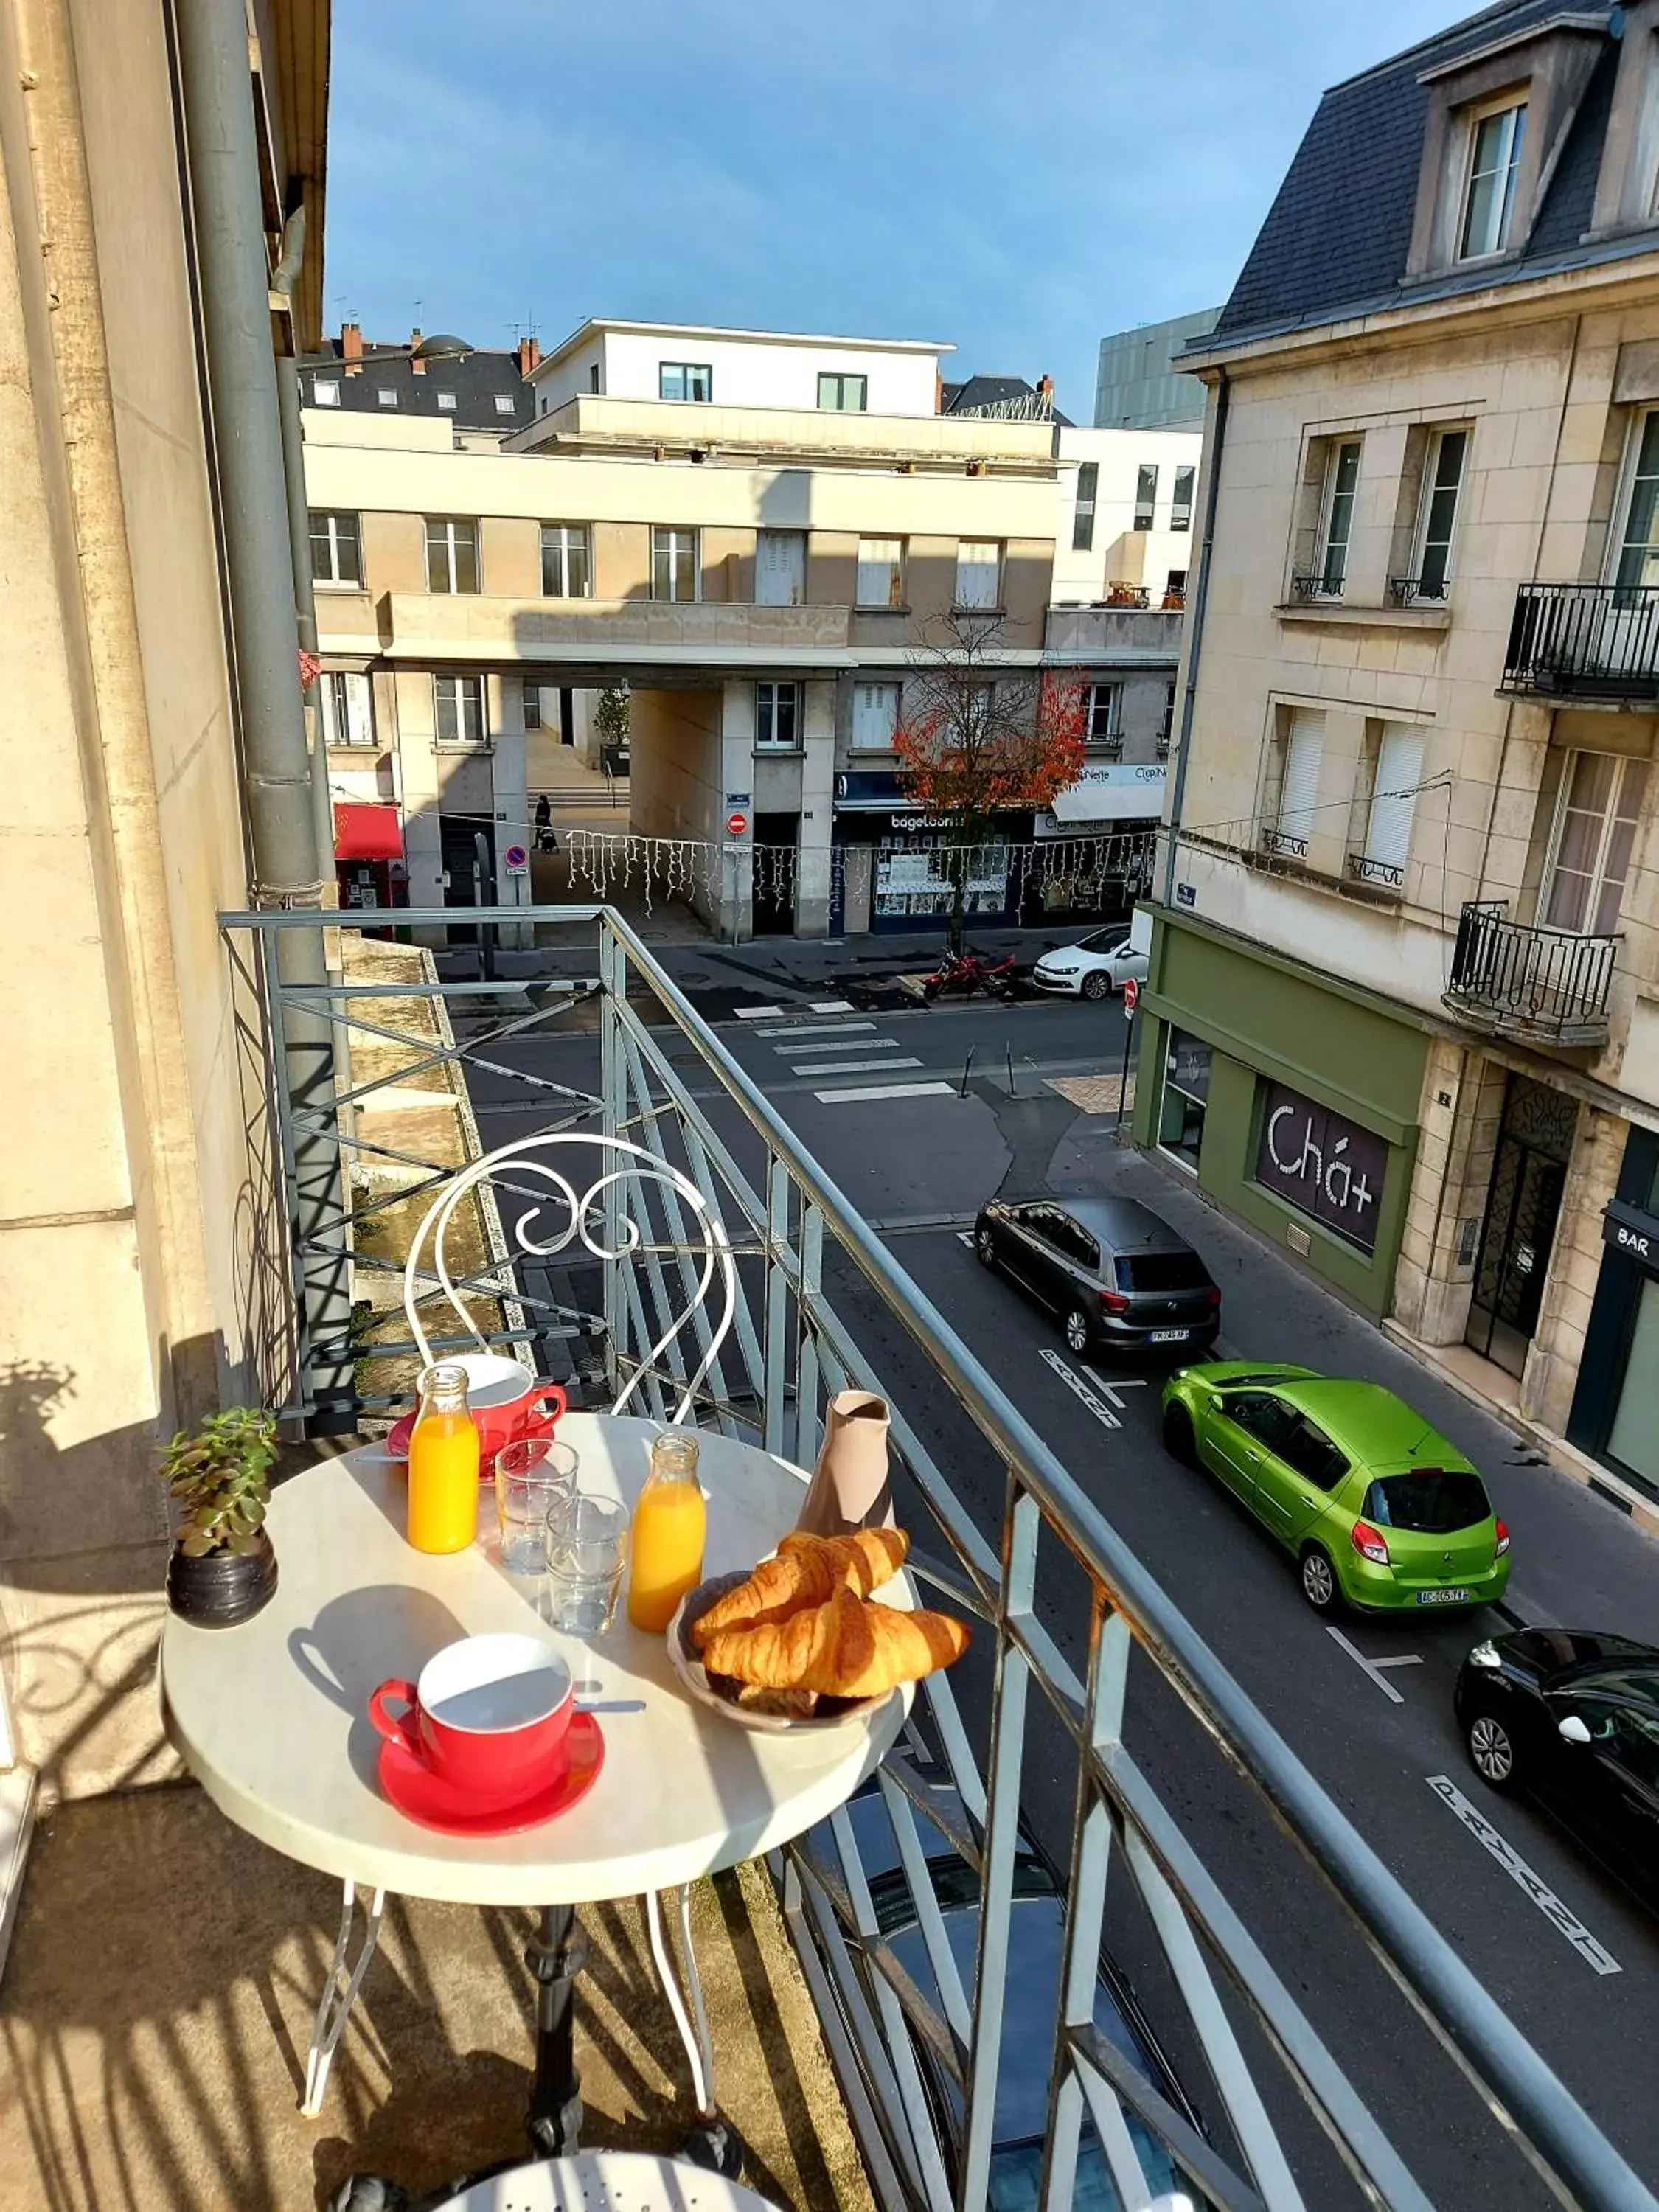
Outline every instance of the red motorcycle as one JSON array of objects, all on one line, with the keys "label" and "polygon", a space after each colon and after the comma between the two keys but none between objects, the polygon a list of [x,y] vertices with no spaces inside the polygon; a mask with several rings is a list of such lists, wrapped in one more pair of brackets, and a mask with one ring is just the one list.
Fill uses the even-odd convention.
[{"label": "red motorcycle", "polygon": [[946,951],[938,969],[923,979],[921,987],[923,1000],[931,1004],[944,994],[955,993],[966,996],[981,991],[990,997],[1006,997],[1011,991],[1018,957],[1012,953],[999,961],[975,953]]}]

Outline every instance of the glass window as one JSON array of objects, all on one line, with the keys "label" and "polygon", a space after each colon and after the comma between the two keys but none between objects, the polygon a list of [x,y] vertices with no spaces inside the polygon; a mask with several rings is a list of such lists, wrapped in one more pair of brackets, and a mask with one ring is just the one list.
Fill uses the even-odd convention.
[{"label": "glass window", "polygon": [[1381,1527],[1434,1535],[1451,1534],[1476,1525],[1492,1516],[1490,1501],[1480,1477],[1468,1470],[1425,1469],[1380,1478],[1367,1486],[1363,1514]]},{"label": "glass window", "polygon": [[1649,771],[1646,761],[1589,752],[1570,754],[1565,774],[1543,918],[1547,927],[1605,936],[1615,931]]},{"label": "glass window", "polygon": [[1524,141],[1527,105],[1523,100],[1489,113],[1477,119],[1473,132],[1459,252],[1461,258],[1476,258],[1502,251],[1510,242],[1516,175]]},{"label": "glass window", "polygon": [[1196,1172],[1201,1148],[1210,1078],[1211,1048],[1206,1042],[1185,1032],[1172,1029],[1169,1034],[1157,1139],[1159,1148]]},{"label": "glass window", "polygon": [[540,532],[543,596],[556,598],[583,598],[591,594],[590,542],[587,526],[543,523]]},{"label": "glass window", "polygon": [[660,601],[692,602],[700,598],[700,564],[698,550],[698,532],[694,528],[659,527],[653,529],[653,597]]},{"label": "glass window", "polygon": [[865,375],[838,373],[819,373],[817,379],[817,407],[821,410],[841,411],[866,411],[867,404],[867,380]]},{"label": "glass window", "polygon": [[382,408],[396,408],[398,403],[398,396],[395,389],[391,387],[377,387],[377,398],[379,405]]},{"label": "glass window", "polygon": [[860,680],[854,685],[850,743],[854,750],[890,750],[900,719],[901,685],[895,682],[866,682]]},{"label": "glass window", "polygon": [[1276,1448],[1279,1457],[1293,1470],[1322,1490],[1333,1491],[1349,1471],[1349,1462],[1326,1434],[1304,1415],[1297,1415],[1287,1428],[1283,1438]]},{"label": "glass window", "polygon": [[371,682],[367,673],[331,671],[324,672],[319,682],[319,696],[326,746],[371,746],[375,743]]},{"label": "glass window", "polygon": [[1123,1291],[1146,1293],[1170,1292],[1206,1289],[1211,1280],[1202,1261],[1194,1251],[1144,1253],[1116,1259],[1117,1284]]},{"label": "glass window", "polygon": [[762,682],[756,684],[756,745],[757,749],[796,750],[799,742],[799,687],[793,682]]},{"label": "glass window", "polygon": [[1122,686],[1120,682],[1091,684],[1087,694],[1085,738],[1089,744],[1116,744],[1121,740],[1121,708]]},{"label": "glass window", "polygon": [[498,415],[510,416],[515,414],[516,403],[514,396],[507,394],[497,394],[495,398],[495,407]]},{"label": "glass window", "polygon": [[1073,539],[1073,550],[1090,550],[1093,545],[1097,493],[1098,464],[1088,461],[1079,465]]},{"label": "glass window", "polygon": [[1156,465],[1142,464],[1138,466],[1136,494],[1132,526],[1137,532],[1152,529],[1158,490],[1158,470]]},{"label": "glass window", "polygon": [[1098,1271],[1101,1256],[1097,1240],[1078,1221],[1060,1209],[1052,1209],[1053,1221],[1051,1238],[1065,1254],[1086,1268]]},{"label": "glass window", "polygon": [[675,363],[659,363],[659,398],[665,400],[701,402],[707,403],[712,399],[712,366],[706,364]]},{"label": "glass window", "polygon": [[1174,680],[1166,684],[1164,703],[1158,740],[1158,750],[1160,754],[1167,754],[1171,744],[1177,691],[1177,684]]},{"label": "glass window", "polygon": [[441,411],[454,412],[457,408],[457,394],[452,391],[438,391],[435,395],[437,409]]},{"label": "glass window", "polygon": [[313,379],[312,392],[313,404],[318,406],[339,406],[341,403],[340,382],[335,379],[319,378]]},{"label": "glass window", "polygon": [[954,604],[957,610],[990,611],[1000,604],[1001,545],[994,543],[963,541],[958,544]]},{"label": "glass window", "polygon": [[425,524],[428,590],[440,593],[476,593],[479,591],[477,521],[427,518]]},{"label": "glass window", "polygon": [[1328,596],[1340,595],[1344,586],[1361,449],[1361,441],[1342,441],[1334,448],[1327,470],[1323,522],[1318,573],[1318,589]]},{"label": "glass window", "polygon": [[362,582],[358,518],[356,514],[310,510],[309,523],[313,578],[315,583],[360,586]]},{"label": "glass window", "polygon": [[1243,1390],[1224,1396],[1220,1410],[1237,1425],[1277,1453],[1297,1418],[1294,1410],[1272,1394]]},{"label": "glass window", "polygon": [[1175,471],[1170,526],[1172,532],[1189,531],[1196,468],[1188,465],[1177,467]]},{"label": "glass window", "polygon": [[1659,410],[1643,417],[1632,462],[1615,580],[1620,586],[1638,587],[1659,581]]},{"label": "glass window", "polygon": [[1468,431],[1460,428],[1439,432],[1432,442],[1425,473],[1415,568],[1416,597],[1419,599],[1442,600],[1446,595],[1454,529],[1468,445]]},{"label": "glass window", "polygon": [[483,678],[477,676],[438,676],[434,675],[434,737],[438,744],[474,744],[481,742],[483,735]]},{"label": "glass window", "polygon": [[1642,1282],[1618,1406],[1607,1438],[1607,1456],[1649,1484],[1659,1484],[1659,1280],[1647,1277]]},{"label": "glass window", "polygon": [[860,608],[902,609],[903,603],[903,540],[861,539],[859,543],[857,562],[856,603]]},{"label": "glass window", "polygon": [[588,374],[588,389],[591,393],[598,395],[601,389],[601,371],[599,363],[596,362],[590,365]]}]

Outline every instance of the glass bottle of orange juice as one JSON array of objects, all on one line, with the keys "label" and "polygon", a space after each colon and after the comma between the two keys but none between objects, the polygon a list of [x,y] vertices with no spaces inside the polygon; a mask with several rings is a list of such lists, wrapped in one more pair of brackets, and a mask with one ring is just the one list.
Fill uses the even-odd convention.
[{"label": "glass bottle of orange juice", "polygon": [[650,1473],[636,1502],[632,1523],[628,1614],[634,1626],[657,1634],[665,1632],[682,1597],[701,1581],[707,1524],[706,1506],[698,1478],[699,1442],[695,1433],[670,1430],[653,1439]]},{"label": "glass bottle of orange juice", "polygon": [[459,1553],[476,1540],[479,1505],[479,1439],[470,1413],[465,1368],[456,1363],[433,1365],[420,1376],[421,1407],[410,1437],[408,1463],[408,1541],[416,1550],[434,1554]]}]

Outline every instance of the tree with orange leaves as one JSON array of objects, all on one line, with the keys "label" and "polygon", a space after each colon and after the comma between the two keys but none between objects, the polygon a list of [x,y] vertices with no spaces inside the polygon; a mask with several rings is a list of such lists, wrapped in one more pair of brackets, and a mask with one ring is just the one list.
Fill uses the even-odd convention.
[{"label": "tree with orange leaves", "polygon": [[950,840],[945,856],[953,894],[949,941],[958,952],[964,940],[965,893],[972,847],[985,842],[1000,812],[1049,808],[1056,794],[1078,781],[1084,765],[1086,708],[1081,687],[1060,682],[1048,672],[1007,665],[1000,624],[959,612],[935,620],[927,645],[913,658],[903,714],[892,741],[906,794],[949,823]]}]

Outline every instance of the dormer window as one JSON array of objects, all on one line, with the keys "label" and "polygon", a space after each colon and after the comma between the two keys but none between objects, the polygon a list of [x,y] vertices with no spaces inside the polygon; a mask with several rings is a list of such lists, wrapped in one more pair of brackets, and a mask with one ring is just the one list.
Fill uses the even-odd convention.
[{"label": "dormer window", "polygon": [[1472,120],[1468,173],[1465,191],[1459,251],[1461,260],[1498,254],[1509,245],[1516,199],[1516,179],[1522,156],[1528,111],[1528,102],[1520,100],[1492,110]]}]

